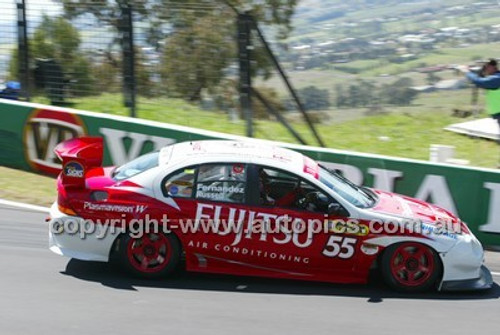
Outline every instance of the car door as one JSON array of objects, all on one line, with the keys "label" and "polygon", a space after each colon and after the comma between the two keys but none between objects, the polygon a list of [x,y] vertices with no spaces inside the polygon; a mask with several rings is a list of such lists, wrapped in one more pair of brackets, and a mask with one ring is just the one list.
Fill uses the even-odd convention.
[{"label": "car door", "polygon": [[[259,186],[253,188],[254,192],[249,194],[249,210],[256,213],[255,218],[271,222],[271,229],[263,233],[256,231],[250,236],[249,232],[241,241],[241,247],[261,251],[260,257],[249,257],[248,261],[273,271],[298,277],[313,277],[317,279],[327,279],[334,275],[339,279],[350,276],[356,259],[355,254],[357,238],[341,233],[333,233],[333,222],[347,221],[349,215],[342,206],[318,186],[292,173],[266,166],[252,165],[250,171],[251,178],[250,184]],[[336,204],[336,213],[328,214],[330,204]]]},{"label": "car door", "polygon": [[247,173],[248,167],[245,163],[235,162],[231,163],[210,163],[182,169],[167,176],[163,181],[164,196],[171,198],[177,203],[179,210],[175,220],[178,233],[182,240],[186,255],[187,266],[189,270],[232,273],[237,272],[234,268],[236,263],[241,261],[242,253],[235,245],[240,235],[238,229],[243,229],[248,218],[247,199]]}]

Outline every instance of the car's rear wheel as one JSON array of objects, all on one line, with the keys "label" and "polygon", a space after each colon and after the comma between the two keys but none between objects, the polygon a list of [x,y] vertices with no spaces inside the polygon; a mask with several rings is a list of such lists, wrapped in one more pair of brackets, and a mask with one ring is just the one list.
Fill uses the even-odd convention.
[{"label": "car's rear wheel", "polygon": [[386,283],[393,288],[400,291],[413,292],[418,292],[428,290],[436,285],[442,270],[441,263],[435,251],[431,248],[423,244],[414,242],[405,242],[389,246],[384,252],[381,265],[382,275]]},{"label": "car's rear wheel", "polygon": [[179,263],[181,255],[181,245],[177,238],[172,234],[154,233],[146,233],[139,237],[134,237],[128,234],[121,238],[119,250],[119,257],[124,268],[130,273],[137,276],[147,278],[157,278],[166,276],[175,270]]}]

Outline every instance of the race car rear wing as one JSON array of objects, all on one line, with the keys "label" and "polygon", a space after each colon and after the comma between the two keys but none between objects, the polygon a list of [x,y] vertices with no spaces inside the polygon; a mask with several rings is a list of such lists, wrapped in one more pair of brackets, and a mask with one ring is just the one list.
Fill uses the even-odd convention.
[{"label": "race car rear wing", "polygon": [[88,170],[95,167],[99,167],[102,165],[103,155],[103,139],[99,137],[81,137],[65,141],[57,145],[54,150],[55,153],[62,162],[62,169],[61,176],[63,185],[68,187],[85,188],[85,175]]}]

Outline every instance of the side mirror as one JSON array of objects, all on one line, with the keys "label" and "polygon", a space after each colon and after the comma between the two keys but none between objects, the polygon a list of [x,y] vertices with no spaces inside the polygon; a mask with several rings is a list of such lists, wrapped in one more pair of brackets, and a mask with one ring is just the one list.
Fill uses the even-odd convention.
[{"label": "side mirror", "polygon": [[350,213],[339,204],[337,203],[330,203],[328,206],[328,214],[342,217],[349,217]]}]

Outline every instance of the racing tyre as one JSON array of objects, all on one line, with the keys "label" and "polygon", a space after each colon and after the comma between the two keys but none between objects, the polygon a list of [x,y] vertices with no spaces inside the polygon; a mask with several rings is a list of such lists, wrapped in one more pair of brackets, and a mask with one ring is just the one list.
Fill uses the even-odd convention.
[{"label": "racing tyre", "polygon": [[139,277],[153,279],[166,276],[174,271],[178,266],[181,256],[181,245],[177,238],[172,234],[154,233],[147,233],[140,237],[136,238],[126,234],[121,238],[118,253],[118,257],[123,267],[130,273]]},{"label": "racing tyre", "polygon": [[438,280],[441,274],[442,268],[441,263],[435,251],[424,244],[412,242],[405,242],[389,246],[385,251],[382,257],[381,266],[381,270],[384,281],[391,287],[399,291],[408,292],[419,292],[428,290],[435,287]]}]

